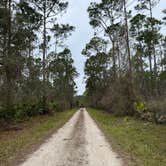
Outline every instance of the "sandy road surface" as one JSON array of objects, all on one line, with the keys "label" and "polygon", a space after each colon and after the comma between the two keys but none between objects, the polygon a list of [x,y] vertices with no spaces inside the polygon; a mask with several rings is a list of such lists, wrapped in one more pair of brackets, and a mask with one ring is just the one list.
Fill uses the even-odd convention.
[{"label": "sandy road surface", "polygon": [[26,161],[19,166],[122,166],[122,161],[117,154],[113,152],[110,146],[97,126],[85,109],[81,111],[80,110],[76,112],[70,120],[49,139],[35,152],[28,157]]}]

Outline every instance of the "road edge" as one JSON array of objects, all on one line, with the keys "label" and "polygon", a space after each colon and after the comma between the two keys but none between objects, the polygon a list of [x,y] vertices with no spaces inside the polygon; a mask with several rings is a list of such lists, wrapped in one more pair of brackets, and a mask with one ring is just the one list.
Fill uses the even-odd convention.
[{"label": "road edge", "polygon": [[[76,111],[72,111],[74,112],[64,121],[55,127],[49,130],[48,132],[33,143],[26,146],[22,149],[21,150],[10,162],[9,160],[9,164],[6,166],[17,166],[23,163],[24,162],[25,162],[29,155],[30,155],[36,151],[41,145],[47,142],[47,140],[61,128],[70,120]],[[78,110],[76,109],[75,109],[73,110]]]}]

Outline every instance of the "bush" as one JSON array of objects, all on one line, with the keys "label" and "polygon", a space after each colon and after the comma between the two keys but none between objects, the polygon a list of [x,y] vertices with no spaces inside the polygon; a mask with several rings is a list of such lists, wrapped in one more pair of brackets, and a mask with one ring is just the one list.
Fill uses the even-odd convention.
[{"label": "bush", "polygon": [[29,104],[28,103],[24,104],[19,104],[11,107],[11,109],[6,109],[5,107],[1,107],[0,110],[0,124],[3,123],[5,122],[3,121],[10,122],[11,122],[15,120],[20,120],[28,117],[32,117],[34,116],[46,114],[48,113],[48,111],[47,107],[45,111],[42,107],[42,105],[40,101],[39,103],[35,103]]},{"label": "bush", "polygon": [[166,99],[162,99],[164,100],[153,100],[148,102],[148,110],[154,114],[154,119],[156,123],[158,123],[162,124],[166,123]]},{"label": "bush", "polygon": [[13,105],[10,109],[4,108],[6,107],[1,107],[0,112],[0,119],[3,119],[7,121],[11,121],[14,117],[16,113],[16,110],[14,106]]},{"label": "bush", "polygon": [[42,103],[40,102],[37,103],[24,105],[23,108],[24,106],[23,110],[24,109],[28,117],[33,117],[34,116],[48,114],[49,113],[49,109],[47,105],[46,106],[44,110]]},{"label": "bush", "polygon": [[64,100],[59,100],[61,101],[53,101],[49,103],[49,108],[50,112],[54,112],[57,111],[57,112],[65,110],[65,109],[69,109],[71,107],[70,103]]},{"label": "bush", "polygon": [[143,120],[154,122],[162,124],[162,123],[166,123],[166,100],[153,100],[146,102],[146,103],[141,100],[138,100],[134,102],[135,116]]},{"label": "bush", "polygon": [[4,130],[8,129],[8,128],[10,125],[11,124],[14,122],[15,118],[16,110],[14,106],[9,109],[5,108],[6,107],[1,107],[0,110],[0,130]]},{"label": "bush", "polygon": [[23,106],[19,105],[16,107],[16,111],[14,119],[15,118],[16,120],[20,120],[28,116],[27,115],[26,109],[23,108]]},{"label": "bush", "polygon": [[135,116],[142,119],[142,120],[146,120],[151,121],[153,120],[152,116],[150,112],[148,112],[147,107],[144,101],[140,99],[134,102],[134,104]]},{"label": "bush", "polygon": [[139,112],[141,113],[142,112],[146,111],[147,109],[146,105],[142,100],[138,100],[134,102],[134,109]]},{"label": "bush", "polygon": [[11,109],[7,109],[4,107],[0,107],[0,125],[3,129],[9,122],[11,123],[15,121],[19,121],[29,117],[33,117],[35,116],[47,114],[51,114],[55,112],[56,111],[62,111],[68,107],[68,103],[60,102],[50,102],[47,106],[46,104],[46,108],[44,110],[43,107],[42,102],[37,102],[39,103],[32,103],[20,104],[12,106]]},{"label": "bush", "polygon": [[129,83],[128,82],[126,78],[122,78],[114,84],[112,84],[106,92],[104,96],[101,101],[101,103],[104,107],[106,109],[109,111],[114,112],[116,115],[121,116],[127,115],[132,116],[134,115],[134,111],[133,104],[135,100],[135,97],[133,93]]}]

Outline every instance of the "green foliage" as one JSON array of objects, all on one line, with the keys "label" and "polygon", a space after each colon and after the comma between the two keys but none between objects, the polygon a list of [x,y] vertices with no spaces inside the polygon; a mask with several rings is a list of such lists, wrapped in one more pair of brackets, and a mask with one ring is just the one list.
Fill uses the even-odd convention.
[{"label": "green foliage", "polygon": [[135,111],[135,115],[140,118],[140,119],[154,122],[162,124],[166,123],[166,113],[165,106],[166,108],[166,103],[165,99],[160,98],[162,99],[158,100],[153,100],[155,99],[146,102],[146,103],[141,100],[135,101],[134,104]]},{"label": "green foliage", "polygon": [[[166,84],[165,73],[165,54],[166,50],[165,37],[161,32],[161,30],[163,23],[161,20],[155,18],[153,12],[153,8],[156,7],[159,1],[155,0],[137,0],[135,9],[137,12],[136,16],[131,15],[132,11],[128,11],[127,3],[126,1],[112,0],[102,0],[99,2],[93,2],[89,5],[88,12],[90,20],[90,24],[95,30],[95,35],[85,47],[82,52],[82,54],[89,58],[85,62],[86,85],[86,96],[89,101],[89,105],[94,107],[103,108],[118,115],[136,115],[142,119],[152,121],[154,120],[154,116],[152,112],[148,110],[148,106],[141,101],[136,99],[140,97],[143,101],[155,97],[162,96],[163,99],[166,93],[165,88]],[[101,36],[96,29],[103,31],[103,39],[97,36]],[[104,42],[106,37],[109,41]],[[121,20],[125,20],[125,23]]]},{"label": "green foliage", "polygon": [[165,110],[166,106],[166,101],[165,99],[162,99],[158,100],[152,100],[148,102],[147,101],[148,109],[148,110],[154,114],[154,119],[156,122],[157,123],[166,124],[166,108]]},{"label": "green foliage", "polygon": [[[75,28],[69,25],[55,23],[57,15],[63,12],[67,9],[68,3],[67,1],[59,0],[49,0],[51,1],[41,0],[22,0],[18,1],[15,0],[11,1],[0,1],[0,93],[4,95],[0,95],[0,119],[6,126],[11,121],[23,119],[34,116],[53,113],[52,112],[69,107],[68,103],[63,107],[65,102],[72,103],[73,96],[75,93],[75,84],[74,79],[77,74],[76,70],[73,66],[73,60],[69,49],[65,49],[61,52],[57,52],[59,47],[64,46],[64,40],[71,35],[71,33]],[[51,40],[56,42],[56,51],[52,53],[50,57],[46,55],[48,49],[48,44]],[[41,41],[40,30],[43,29],[44,38],[42,44]],[[60,102],[50,106],[48,104],[53,100]],[[43,50],[43,59],[38,57],[41,57],[39,48]],[[47,28],[48,22],[53,25],[53,28]],[[52,36],[48,35],[48,31],[52,34]],[[45,64],[47,59],[47,65]],[[3,122],[7,120],[7,123]]]},{"label": "green foliage", "polygon": [[147,104],[141,100],[138,100],[134,102],[134,104],[135,116],[143,120],[154,122],[155,118],[154,120],[154,116],[153,112],[149,111],[149,107],[148,109]]},{"label": "green foliage", "polygon": [[[27,118],[36,116],[41,115],[48,114],[49,112],[49,110],[44,110],[42,106],[42,103],[40,102],[38,103],[30,103],[14,105],[13,104],[12,109],[10,109],[6,110],[5,107],[2,107],[0,110],[0,121],[5,120],[9,122],[20,121],[27,119]],[[60,111],[57,109],[53,109],[53,110],[58,111],[56,110]]]},{"label": "green foliage", "polygon": [[63,106],[61,102],[60,104],[60,101],[57,102],[53,101],[55,102],[50,102],[49,104],[49,108],[51,111],[52,112],[60,112],[64,111],[64,104]]},{"label": "green foliage", "polygon": [[15,115],[16,111],[14,107],[9,109],[5,109],[3,106],[1,109],[0,107],[0,121],[5,121],[9,122],[9,121],[13,120],[13,118]]},{"label": "green foliage", "polygon": [[58,46],[62,47],[64,44],[63,45],[64,40],[68,38],[70,36],[71,36],[72,31],[76,30],[75,29],[75,27],[71,26],[68,24],[64,25],[66,24],[54,24],[52,28],[51,29],[52,33],[53,32],[55,39],[55,44],[56,50]]},{"label": "green foliage", "polygon": [[106,41],[103,39],[99,37],[96,36],[92,38],[88,44],[87,43],[85,47],[82,51],[82,54],[88,57],[93,56],[99,53],[105,52],[106,51],[107,43],[108,45],[107,41]]},{"label": "green foliage", "polygon": [[74,77],[75,79],[78,75],[78,74],[74,66],[73,67],[73,62],[74,62],[71,55],[71,51],[69,49],[65,48],[62,52],[57,53],[53,53],[49,54],[49,62],[50,60],[49,67],[50,75],[53,81],[53,88],[54,94],[53,96],[55,100],[59,102],[59,104],[57,103],[56,105],[58,110],[61,109],[65,109],[71,105],[73,101],[73,97],[75,93],[75,84]]},{"label": "green foliage", "polygon": [[147,110],[147,108],[145,104],[142,100],[138,100],[134,102],[134,109],[140,112],[143,112]]}]

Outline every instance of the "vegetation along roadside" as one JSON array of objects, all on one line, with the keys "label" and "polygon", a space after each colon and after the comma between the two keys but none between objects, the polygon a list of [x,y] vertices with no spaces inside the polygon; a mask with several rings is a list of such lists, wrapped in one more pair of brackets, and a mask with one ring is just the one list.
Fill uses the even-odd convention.
[{"label": "vegetation along roadside", "polygon": [[27,121],[22,122],[22,123],[18,125],[22,127],[23,128],[19,130],[1,131],[0,134],[0,165],[10,165],[16,162],[16,163],[24,159],[24,154],[29,153],[30,153],[48,137],[67,121],[73,114],[76,111],[73,109],[69,111],[60,112],[56,112],[53,116],[39,116],[31,118]]},{"label": "vegetation along roadside", "polygon": [[88,109],[88,111],[103,131],[108,139],[109,140],[111,140],[112,145],[115,150],[118,149],[116,150],[122,149],[119,151],[123,153],[127,156],[129,165],[134,166],[132,165],[145,166],[161,166],[165,165],[166,161],[165,155],[166,153],[166,148],[165,150],[166,144],[165,140],[166,136],[166,126],[164,125],[157,125],[153,123],[141,121],[130,117],[118,117],[112,114],[106,112],[93,109]]}]

